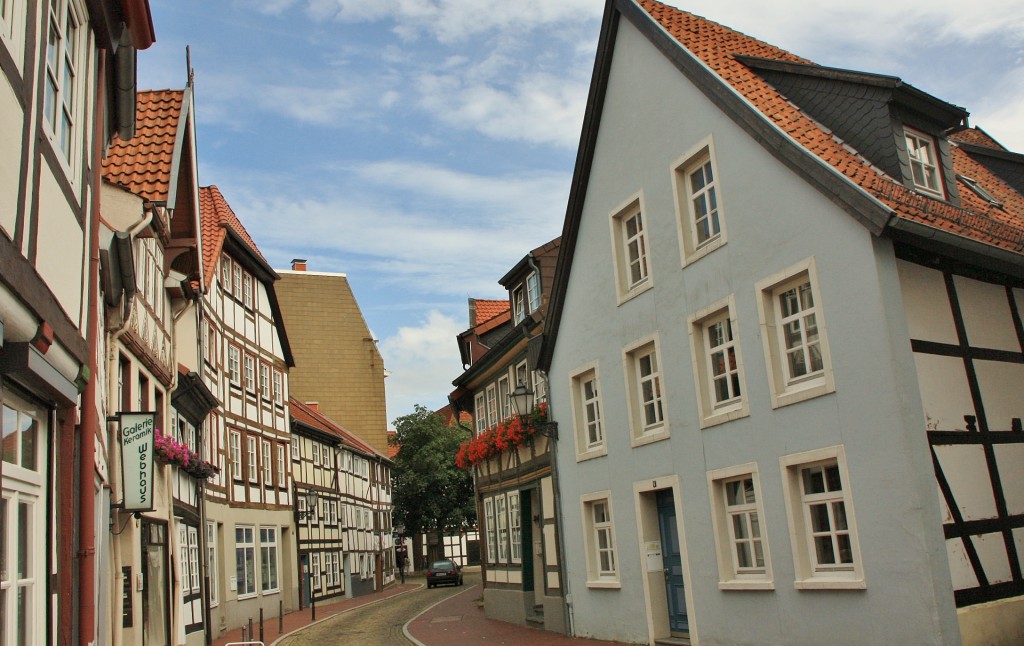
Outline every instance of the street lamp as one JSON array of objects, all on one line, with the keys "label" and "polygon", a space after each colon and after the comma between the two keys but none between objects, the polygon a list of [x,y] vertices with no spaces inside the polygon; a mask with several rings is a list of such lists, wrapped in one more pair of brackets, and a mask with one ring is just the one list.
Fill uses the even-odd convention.
[{"label": "street lamp", "polygon": [[307,504],[307,507],[305,511],[300,510],[297,512],[299,521],[315,516],[318,502],[318,493],[314,490],[308,490],[305,494],[305,500]]},{"label": "street lamp", "polygon": [[[526,419],[533,410],[534,396],[534,391],[528,388],[524,383],[520,381],[514,390],[509,396],[514,412],[519,416],[521,421],[525,423]],[[552,439],[558,440],[557,423],[553,422],[542,422],[533,424],[539,434]]]}]

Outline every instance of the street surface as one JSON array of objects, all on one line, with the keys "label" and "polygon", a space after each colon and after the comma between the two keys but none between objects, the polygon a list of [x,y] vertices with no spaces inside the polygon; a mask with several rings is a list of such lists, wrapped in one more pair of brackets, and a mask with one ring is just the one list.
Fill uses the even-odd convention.
[{"label": "street surface", "polygon": [[[480,572],[471,572],[464,575],[465,586],[443,586],[432,589],[423,588],[336,615],[322,622],[302,630],[279,642],[280,646],[324,646],[336,644],[349,644],[363,646],[408,646],[412,643],[403,635],[403,626],[412,618],[435,603],[464,591],[469,587],[480,583]],[[407,583],[424,581],[423,577],[407,577]],[[476,598],[482,596],[482,588],[477,588]]]}]

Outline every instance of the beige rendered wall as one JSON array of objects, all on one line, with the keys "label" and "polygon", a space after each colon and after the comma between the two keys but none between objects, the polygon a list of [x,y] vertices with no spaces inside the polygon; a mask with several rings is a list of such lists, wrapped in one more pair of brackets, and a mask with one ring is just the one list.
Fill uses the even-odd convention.
[{"label": "beige rendered wall", "polygon": [[385,404],[384,371],[383,361],[344,274],[278,270],[282,278],[274,284],[281,307],[287,334],[296,365],[289,373],[290,391],[293,397],[304,402],[319,402],[320,411],[382,452],[387,448],[387,416]]}]

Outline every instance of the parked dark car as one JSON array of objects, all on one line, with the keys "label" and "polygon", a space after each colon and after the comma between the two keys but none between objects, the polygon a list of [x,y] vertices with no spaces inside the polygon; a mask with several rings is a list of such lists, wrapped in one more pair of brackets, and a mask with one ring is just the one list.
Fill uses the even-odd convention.
[{"label": "parked dark car", "polygon": [[463,576],[459,566],[452,559],[443,559],[432,562],[426,573],[427,587],[431,588],[437,585],[444,584],[463,585]]}]

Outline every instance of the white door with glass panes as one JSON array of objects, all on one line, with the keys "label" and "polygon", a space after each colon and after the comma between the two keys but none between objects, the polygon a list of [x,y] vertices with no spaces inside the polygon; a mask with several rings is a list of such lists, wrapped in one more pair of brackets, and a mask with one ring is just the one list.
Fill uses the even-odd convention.
[{"label": "white door with glass panes", "polygon": [[26,646],[45,642],[46,593],[44,574],[45,568],[46,522],[43,486],[46,480],[45,448],[48,442],[50,410],[18,398],[8,391],[4,393],[0,431],[2,438],[2,498],[0,502],[0,644],[7,646]]}]

